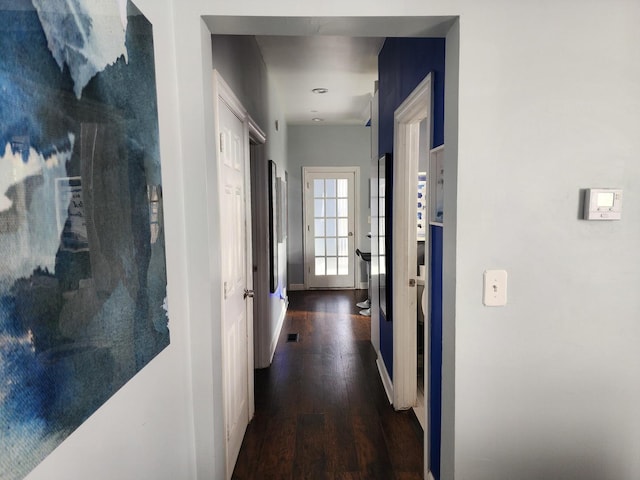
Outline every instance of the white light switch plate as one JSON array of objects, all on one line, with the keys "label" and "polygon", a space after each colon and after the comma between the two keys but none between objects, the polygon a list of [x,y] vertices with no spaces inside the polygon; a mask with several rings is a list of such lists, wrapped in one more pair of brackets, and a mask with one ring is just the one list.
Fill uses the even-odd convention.
[{"label": "white light switch plate", "polygon": [[507,302],[507,272],[504,270],[488,270],[484,272],[484,285],[483,302],[485,306],[504,306]]}]

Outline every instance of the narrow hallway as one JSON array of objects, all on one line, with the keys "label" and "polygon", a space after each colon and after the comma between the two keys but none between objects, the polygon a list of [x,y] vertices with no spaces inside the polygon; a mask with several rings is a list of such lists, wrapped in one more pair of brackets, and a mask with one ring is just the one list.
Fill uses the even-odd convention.
[{"label": "narrow hallway", "polygon": [[[375,353],[370,341],[370,319],[359,315],[355,304],[363,299],[367,292],[341,291],[289,292],[290,303],[271,368],[256,371],[255,382],[256,413],[247,430],[232,479],[360,479],[409,480],[422,478],[423,464],[423,433],[412,411],[395,412],[389,404],[377,371]],[[298,341],[286,341],[291,333],[299,334]]]}]

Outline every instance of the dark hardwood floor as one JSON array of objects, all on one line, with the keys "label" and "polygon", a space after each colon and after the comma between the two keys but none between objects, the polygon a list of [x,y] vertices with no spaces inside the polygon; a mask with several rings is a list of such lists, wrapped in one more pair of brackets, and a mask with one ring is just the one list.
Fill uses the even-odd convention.
[{"label": "dark hardwood floor", "polygon": [[[255,380],[256,414],[248,427],[232,479],[300,479],[363,480],[368,479],[401,480],[421,479],[423,470],[423,444],[422,431],[412,411],[395,412],[389,404],[375,364],[376,355],[370,342],[370,322],[368,317],[359,316],[355,303],[366,298],[366,291],[346,291],[318,292],[289,292],[290,304],[271,368],[256,371]],[[299,342],[286,342],[289,333],[299,333]]]}]

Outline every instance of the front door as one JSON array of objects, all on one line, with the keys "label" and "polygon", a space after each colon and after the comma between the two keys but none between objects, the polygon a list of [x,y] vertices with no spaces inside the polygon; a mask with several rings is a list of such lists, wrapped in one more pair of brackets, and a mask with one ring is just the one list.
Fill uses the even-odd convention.
[{"label": "front door", "polygon": [[247,249],[245,173],[246,151],[248,147],[245,143],[244,124],[229,108],[223,101],[218,100],[220,140],[221,207],[223,304],[222,332],[223,338],[223,364],[227,450],[227,470],[229,477],[235,464],[249,419],[248,379],[248,346],[247,331],[250,308],[246,299],[245,290],[247,286]]},{"label": "front door", "polygon": [[350,167],[329,169],[304,168],[305,212],[305,283],[307,288],[355,288],[355,223],[356,207],[355,203],[356,167]]}]

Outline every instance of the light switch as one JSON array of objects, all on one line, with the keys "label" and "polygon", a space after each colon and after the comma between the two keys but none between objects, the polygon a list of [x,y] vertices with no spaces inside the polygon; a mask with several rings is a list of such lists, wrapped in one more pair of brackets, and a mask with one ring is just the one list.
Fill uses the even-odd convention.
[{"label": "light switch", "polygon": [[507,302],[507,272],[504,270],[488,270],[484,272],[484,287],[483,302],[485,306],[504,306]]}]

